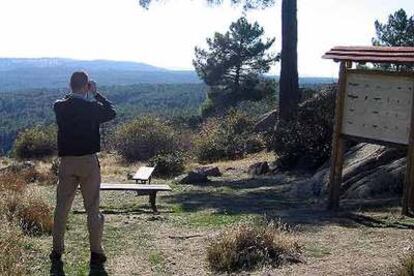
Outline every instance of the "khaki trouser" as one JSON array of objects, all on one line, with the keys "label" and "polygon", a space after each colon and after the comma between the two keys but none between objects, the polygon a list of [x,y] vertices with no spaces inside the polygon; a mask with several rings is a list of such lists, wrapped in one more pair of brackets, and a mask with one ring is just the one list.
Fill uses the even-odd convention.
[{"label": "khaki trouser", "polygon": [[59,253],[63,253],[64,249],[64,237],[65,227],[68,215],[79,183],[84,202],[84,206],[87,214],[87,219],[90,247],[90,251],[98,253],[103,253],[102,244],[102,240],[104,217],[99,211],[99,195],[101,179],[100,166],[96,154],[81,156],[66,156],[61,158],[59,169],[59,179],[57,189],[57,202],[54,216],[53,239],[53,250]]}]

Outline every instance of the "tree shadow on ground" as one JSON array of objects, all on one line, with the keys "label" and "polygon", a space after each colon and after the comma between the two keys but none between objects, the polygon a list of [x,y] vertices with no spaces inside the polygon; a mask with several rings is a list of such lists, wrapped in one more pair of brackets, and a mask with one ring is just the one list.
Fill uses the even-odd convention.
[{"label": "tree shadow on ground", "polygon": [[[123,206],[121,206],[118,208],[111,207],[105,206],[100,206],[101,212],[102,214],[107,215],[105,214],[112,215],[137,215],[148,214],[153,215],[154,213],[151,209],[151,207],[146,205],[142,205],[132,204],[132,205],[127,207]],[[173,213],[172,212],[168,207],[164,206],[157,206],[158,212],[161,214]],[[86,210],[73,210],[73,214],[86,214]]]},{"label": "tree shadow on ground", "polygon": [[256,178],[236,179],[231,181],[223,179],[218,178],[214,181],[210,181],[205,183],[199,184],[195,184],[192,186],[201,187],[227,187],[236,190],[250,189],[270,187],[274,187],[280,185],[286,185],[286,180],[283,175],[279,177],[264,177]]},{"label": "tree shadow on ground", "polygon": [[[414,229],[414,221],[403,222],[397,217],[390,219],[384,214],[391,208],[399,207],[399,199],[393,198],[345,201],[341,202],[342,207],[338,212],[327,211],[325,201],[313,198],[301,199],[291,197],[289,193],[290,185],[273,179],[243,179],[231,181],[213,181],[204,186],[198,185],[178,193],[162,196],[164,202],[171,204],[178,204],[184,212],[197,212],[205,210],[213,210],[217,213],[228,214],[250,214],[265,215],[269,218],[280,219],[287,224],[317,226],[330,225],[334,224],[346,227],[358,227],[362,226],[380,228]],[[376,213],[383,216],[371,216]]]},{"label": "tree shadow on ground", "polygon": [[[249,214],[261,214],[267,211],[275,209],[286,209],[295,207],[299,203],[287,198],[284,194],[286,187],[282,187],[276,184],[272,186],[268,184],[263,186],[256,184],[256,189],[251,188],[253,183],[249,180],[246,181],[247,185],[243,191],[241,187],[243,182],[242,180],[228,182],[227,186],[224,182],[218,182],[218,187],[225,186],[231,189],[222,190],[218,189],[210,189],[214,185],[200,187],[179,193],[175,193],[162,197],[165,202],[172,204],[179,204],[184,212],[197,212],[206,209],[214,209],[218,212]],[[236,190],[232,189],[236,186]]]}]

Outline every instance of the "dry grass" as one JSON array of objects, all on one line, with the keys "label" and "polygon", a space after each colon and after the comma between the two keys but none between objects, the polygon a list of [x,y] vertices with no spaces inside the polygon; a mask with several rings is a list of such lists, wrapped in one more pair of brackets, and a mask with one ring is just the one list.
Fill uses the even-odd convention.
[{"label": "dry grass", "polygon": [[8,219],[1,219],[2,223],[0,225],[0,275],[9,276],[16,276],[25,275],[25,265],[23,239],[24,239],[20,231],[14,226],[8,223],[4,223]]},{"label": "dry grass", "polygon": [[27,186],[27,182],[24,176],[18,174],[10,171],[5,171],[0,173],[0,193],[14,192],[21,193],[25,190]]},{"label": "dry grass", "polygon": [[53,219],[52,212],[53,208],[49,205],[40,197],[32,192],[28,192],[22,199],[21,203],[17,208],[15,215],[23,232],[28,235],[32,235],[51,234],[53,225]]},{"label": "dry grass", "polygon": [[54,185],[57,183],[58,177],[58,172],[59,160],[57,159],[49,159],[41,161],[37,161],[34,169],[35,173],[33,173],[33,178],[32,176],[31,182],[36,182],[42,185]]},{"label": "dry grass", "polygon": [[410,248],[409,252],[403,257],[401,257],[398,266],[396,266],[395,271],[395,275],[398,276],[410,276],[414,275],[414,249],[412,248]]},{"label": "dry grass", "polygon": [[241,223],[226,230],[222,233],[214,240],[212,241],[207,249],[207,258],[210,268],[215,271],[225,271],[229,272],[254,269],[260,266],[269,265],[277,267],[285,263],[294,263],[301,262],[300,254],[301,249],[294,235],[285,227],[277,223],[272,222],[267,224],[263,223],[256,225],[249,223]]},{"label": "dry grass", "polygon": [[53,223],[52,220],[52,207],[47,204],[40,196],[35,193],[33,189],[29,189],[27,175],[16,172],[5,172],[0,175],[0,197],[1,201],[0,208],[0,215],[8,218],[8,221],[17,221],[24,233],[30,235],[37,235],[45,233],[51,233]]},{"label": "dry grass", "polygon": [[134,174],[140,166],[145,165],[141,162],[127,163],[117,156],[118,155],[101,153],[99,156],[100,164],[101,168],[101,172],[103,176],[103,181],[111,180],[114,181],[114,180],[118,181],[123,182],[128,180],[128,174]]}]

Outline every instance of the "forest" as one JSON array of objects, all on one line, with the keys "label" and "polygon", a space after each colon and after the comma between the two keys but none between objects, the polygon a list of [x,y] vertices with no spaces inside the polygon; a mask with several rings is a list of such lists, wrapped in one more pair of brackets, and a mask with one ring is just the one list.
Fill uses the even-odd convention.
[{"label": "forest", "polygon": [[[100,88],[103,94],[107,96],[116,105],[118,113],[117,121],[113,124],[143,115],[147,115],[151,114],[163,117],[179,117],[183,115],[187,117],[196,116],[199,112],[199,108],[205,97],[204,84],[184,84],[140,84],[124,86],[105,86]],[[54,124],[54,116],[52,107],[54,102],[68,93],[68,89],[32,89],[30,90],[6,93],[0,93],[0,152],[7,153],[10,149],[17,134],[20,130],[38,125],[45,125]]]}]

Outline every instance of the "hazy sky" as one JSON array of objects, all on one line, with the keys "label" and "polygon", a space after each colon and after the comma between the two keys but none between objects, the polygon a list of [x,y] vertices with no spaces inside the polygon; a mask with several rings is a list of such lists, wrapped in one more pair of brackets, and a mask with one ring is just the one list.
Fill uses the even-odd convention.
[{"label": "hazy sky", "polygon": [[[237,19],[242,13],[241,9],[232,7],[228,4],[220,7],[209,7],[201,0],[164,0],[154,5],[147,11],[138,7],[138,0],[0,0],[0,57],[65,57],[81,59],[106,59],[139,61],[162,67],[174,69],[192,69],[191,63],[196,45],[204,45],[206,37],[210,36],[216,31],[225,32],[231,22]],[[318,76],[337,77],[337,67],[333,62],[320,59],[322,54],[335,45],[370,45],[374,32],[374,21],[378,19],[385,22],[389,14],[403,7],[410,15],[414,15],[414,0],[298,0],[299,40],[299,71],[302,76]],[[248,12],[249,19],[258,21],[263,25],[268,36],[276,37],[274,51],[280,51],[280,2],[276,6],[265,10]],[[271,72],[278,73],[279,69],[276,65]]]}]

